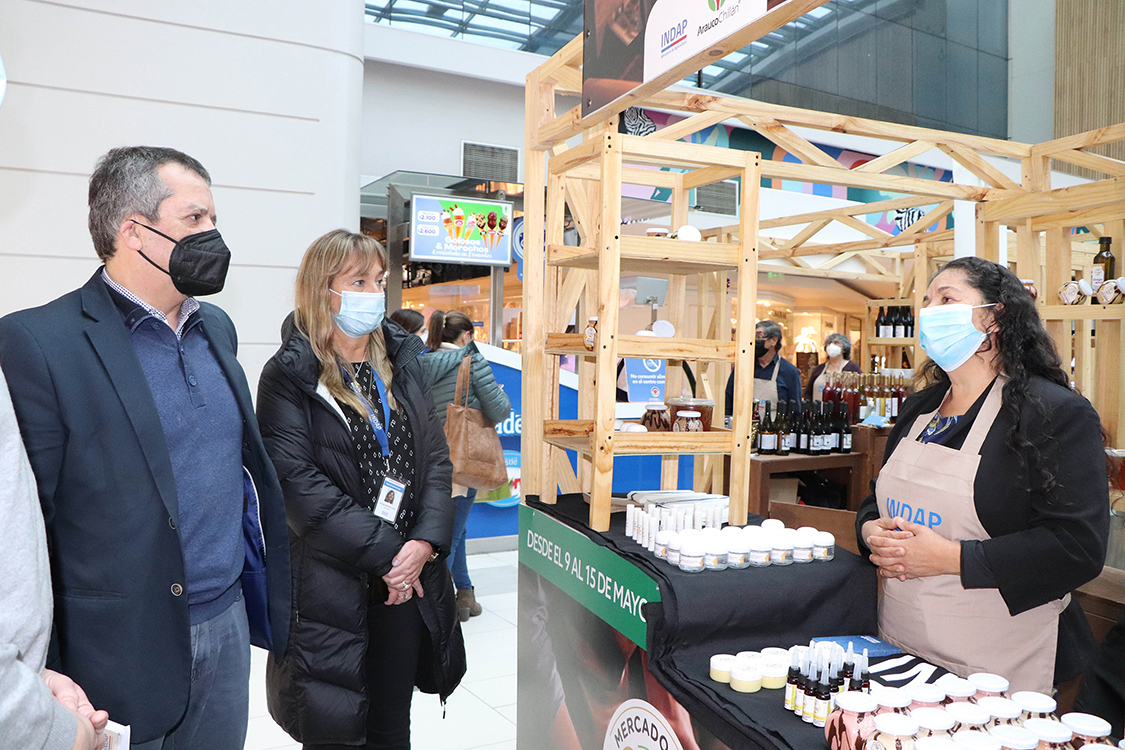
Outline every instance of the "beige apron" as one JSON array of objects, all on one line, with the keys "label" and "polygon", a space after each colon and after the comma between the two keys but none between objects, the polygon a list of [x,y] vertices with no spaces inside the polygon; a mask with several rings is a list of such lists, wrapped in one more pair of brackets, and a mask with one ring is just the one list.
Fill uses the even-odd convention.
[{"label": "beige apron", "polygon": [[775,353],[775,360],[774,372],[772,378],[768,380],[763,378],[754,378],[754,399],[760,402],[763,401],[778,402],[778,397],[777,382],[778,374],[781,368],[779,353]]},{"label": "beige apron", "polygon": [[826,375],[828,374],[827,365],[825,367],[814,381],[812,391],[814,401],[819,402],[823,402],[823,391],[827,383]]},{"label": "beige apron", "polygon": [[[963,589],[959,576],[945,575],[906,580],[885,579],[879,606],[879,637],[963,677],[975,672],[993,672],[1009,679],[1012,690],[1031,690],[1051,694],[1060,614],[1069,601],[1069,596],[1012,616],[997,589]],[[1001,407],[1002,378],[996,379],[960,450],[916,441],[937,411],[921,415],[915,420],[882,469],[877,480],[876,493],[880,517],[901,517],[927,526],[951,541],[990,539],[975,511],[974,484],[980,461],[979,451]]]}]

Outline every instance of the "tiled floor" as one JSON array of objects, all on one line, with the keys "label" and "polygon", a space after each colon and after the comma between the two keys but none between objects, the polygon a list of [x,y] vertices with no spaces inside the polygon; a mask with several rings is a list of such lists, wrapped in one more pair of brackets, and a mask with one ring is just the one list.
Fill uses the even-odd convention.
[{"label": "tiled floor", "polygon": [[[438,748],[445,750],[514,750],[516,733],[516,680],[517,554],[515,550],[469,556],[469,567],[478,599],[484,609],[483,614],[462,625],[466,642],[468,670],[461,685],[449,699],[445,719],[437,697],[415,692],[412,708],[412,746],[419,749]],[[264,692],[266,652],[252,648],[249,725],[246,750],[297,750],[301,747],[276,725],[268,714]]]}]

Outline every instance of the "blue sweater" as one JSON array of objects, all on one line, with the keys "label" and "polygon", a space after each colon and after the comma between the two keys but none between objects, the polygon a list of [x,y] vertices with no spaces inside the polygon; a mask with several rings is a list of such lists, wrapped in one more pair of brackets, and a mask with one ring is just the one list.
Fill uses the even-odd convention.
[{"label": "blue sweater", "polygon": [[193,625],[220,614],[236,600],[245,557],[241,525],[243,509],[242,423],[236,399],[203,331],[202,320],[196,313],[181,325],[180,335],[140,306],[113,290],[113,297],[123,315],[160,418],[177,487],[180,517],[175,521],[183,547],[190,618]]}]

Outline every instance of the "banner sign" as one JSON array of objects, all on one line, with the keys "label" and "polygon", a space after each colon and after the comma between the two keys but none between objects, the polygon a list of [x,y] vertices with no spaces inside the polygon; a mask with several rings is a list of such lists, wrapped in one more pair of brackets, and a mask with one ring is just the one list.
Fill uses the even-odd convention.
[{"label": "banner sign", "polygon": [[629,402],[638,402],[643,403],[655,400],[664,401],[667,362],[664,360],[625,358],[625,369],[628,397]]},{"label": "banner sign", "polygon": [[641,648],[646,648],[646,623],[642,610],[644,604],[661,600],[656,582],[634,565],[610,550],[595,543],[579,532],[547,515],[522,504],[519,508],[519,561],[552,583]]},{"label": "banner sign", "polygon": [[415,195],[412,200],[409,256],[411,261],[434,262],[456,264],[509,266],[511,262],[511,235],[513,212],[513,204],[509,202],[466,200],[455,197],[435,197]]},{"label": "banner sign", "polygon": [[[584,9],[585,42],[583,52],[583,118],[607,108],[638,87],[676,69],[676,79],[682,79],[715,61],[706,58],[682,70],[678,67],[711,50],[778,7],[792,2],[793,13],[780,12],[751,38],[741,40],[743,46],[827,0],[585,0]],[[611,111],[624,110],[623,104]],[[721,57],[724,53],[716,50],[715,55]]]}]

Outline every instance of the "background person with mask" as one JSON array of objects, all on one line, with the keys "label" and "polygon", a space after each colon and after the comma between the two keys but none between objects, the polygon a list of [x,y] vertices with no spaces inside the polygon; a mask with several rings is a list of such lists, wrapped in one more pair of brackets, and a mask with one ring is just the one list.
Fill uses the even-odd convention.
[{"label": "background person with mask", "polygon": [[96,253],[105,262],[84,286],[42,307],[14,313],[0,320],[0,357],[36,481],[47,529],[55,604],[55,629],[47,664],[82,685],[95,705],[130,727],[133,750],[159,750],[166,741],[177,749],[241,750],[247,730],[250,643],[284,652],[289,622],[289,552],[281,490],[258,431],[246,378],[236,358],[237,338],[233,323],[221,309],[194,298],[222,290],[231,256],[216,227],[210,175],[196,159],[169,148],[131,147],[111,150],[98,163],[89,181],[89,225]]},{"label": "background person with mask", "polygon": [[295,311],[283,322],[281,349],[266,363],[259,385],[258,412],[267,448],[281,478],[291,536],[294,620],[289,648],[281,658],[272,654],[267,666],[268,710],[279,725],[307,748],[405,748],[410,746],[410,708],[414,686],[447,698],[465,671],[465,653],[449,574],[440,556],[448,554],[452,531],[451,472],[447,443],[420,367],[421,340],[385,318],[384,249],[373,238],[339,229],[317,238],[306,252],[296,278]]},{"label": "background person with mask", "polygon": [[[415,310],[407,308],[403,308],[390,313],[387,317],[399,325],[408,333],[418,336],[425,346],[428,336],[428,332],[426,329],[426,320],[424,316]],[[423,353],[430,350],[426,347],[423,351]]]},{"label": "background person with mask", "polygon": [[906,401],[888,440],[883,468],[856,517],[859,540],[884,579],[879,609],[879,636],[963,677],[977,671],[1007,676],[1012,689],[1051,693],[1052,686],[1076,677],[1094,644],[1088,621],[1070,593],[1102,572],[1109,532],[1108,487],[1100,418],[1089,402],[1069,388],[1067,373],[1027,291],[1008,268],[976,257],[951,261],[931,281],[918,319],[921,343],[930,359],[920,373],[927,386]]},{"label": "background person with mask", "polygon": [[825,338],[824,346],[828,359],[814,368],[805,387],[804,394],[805,400],[814,401],[822,401],[822,394],[827,381],[827,373],[852,372],[861,373],[862,369],[854,362],[850,358],[852,347],[850,340],[844,334],[834,333]]},{"label": "background person with mask", "polygon": [[[782,341],[782,332],[780,327],[775,321],[765,320],[757,323],[755,330],[755,347],[754,400],[773,402],[775,414],[778,401],[796,401],[797,414],[802,410],[800,373],[794,365],[780,356]],[[725,407],[726,415],[730,417],[733,413],[734,387],[734,375],[733,368],[726,385]]]}]

